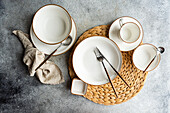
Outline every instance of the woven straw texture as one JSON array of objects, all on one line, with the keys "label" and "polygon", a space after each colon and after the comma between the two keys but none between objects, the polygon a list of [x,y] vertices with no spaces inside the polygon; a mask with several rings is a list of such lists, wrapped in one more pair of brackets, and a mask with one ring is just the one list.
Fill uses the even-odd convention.
[{"label": "woven straw texture", "polygon": [[[126,85],[121,79],[118,75],[114,80],[112,80],[114,87],[118,95],[118,98],[116,98],[116,97],[110,83],[105,84],[96,86],[97,85],[88,85],[86,94],[82,96],[96,103],[101,104],[108,105],[112,105],[119,104],[128,100],[135,96],[141,90],[143,86],[148,73],[144,73],[135,67],[132,61],[132,57],[133,51],[129,51],[127,52],[122,52],[122,57],[123,61],[121,69],[119,73],[124,79],[131,87],[129,89]],[[108,37],[108,34],[110,25],[101,25],[99,26],[98,26],[88,30],[82,34],[74,46],[71,52],[69,59],[68,67],[70,76],[72,79],[77,77],[73,69],[72,64],[72,58],[73,52],[76,46],[83,40],[89,37],[94,36],[104,36]]]}]

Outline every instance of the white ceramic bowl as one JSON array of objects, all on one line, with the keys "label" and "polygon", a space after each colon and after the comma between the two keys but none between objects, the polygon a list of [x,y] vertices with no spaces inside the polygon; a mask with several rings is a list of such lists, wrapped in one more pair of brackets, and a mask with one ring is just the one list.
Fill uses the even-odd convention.
[{"label": "white ceramic bowl", "polygon": [[[76,48],[73,54],[72,65],[73,63],[73,68],[77,76],[83,81],[88,84],[97,85],[105,84],[109,82],[108,78],[101,63],[98,61],[95,55],[94,50],[97,47],[108,60],[114,67],[119,72],[122,64],[122,56],[119,48],[118,47],[113,41],[108,38],[101,36],[93,36],[91,37],[86,39],[81,42]],[[104,62],[111,78],[112,80],[117,76],[113,69],[108,65],[108,64],[104,59]]]},{"label": "white ceramic bowl", "polygon": [[[33,43],[36,48],[40,51],[46,54],[47,55],[51,54],[60,44],[51,45],[47,44],[44,43],[37,38],[33,32],[32,27],[31,25],[30,32],[30,36]],[[72,47],[76,40],[77,32],[76,24],[74,20],[73,19],[72,17],[72,29],[70,34],[69,34],[72,38],[72,42],[67,46],[62,46],[52,55],[58,55],[62,54],[66,52]]]},{"label": "white ceramic bowl", "polygon": [[40,8],[35,14],[33,18],[32,27],[33,27],[33,31],[37,38],[41,41],[47,44],[57,44],[61,42],[67,38],[71,31],[72,25],[71,17],[67,11],[62,7],[58,5],[54,4],[49,4]]},{"label": "white ceramic bowl", "polygon": [[[150,44],[143,44],[138,47],[136,49],[133,54],[133,62],[136,67],[141,70],[144,71],[148,65],[157,53],[157,49],[154,45]],[[160,61],[161,56],[159,55],[161,54],[159,54],[149,67],[146,71],[150,71],[156,68],[158,65]]]},{"label": "white ceramic bowl", "polygon": [[72,81],[71,92],[72,94],[77,95],[85,95],[87,90],[87,84],[80,80],[76,78],[75,77]]}]

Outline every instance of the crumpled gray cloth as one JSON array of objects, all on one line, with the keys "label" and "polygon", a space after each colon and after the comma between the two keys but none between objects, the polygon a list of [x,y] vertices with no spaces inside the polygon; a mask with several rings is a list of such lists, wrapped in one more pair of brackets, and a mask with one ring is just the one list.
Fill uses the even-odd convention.
[{"label": "crumpled gray cloth", "polygon": [[36,72],[35,70],[39,65],[45,58],[45,57],[44,53],[40,52],[40,51],[33,47],[33,45],[30,41],[29,39],[29,35],[19,30],[14,30],[13,32],[20,40],[22,42],[25,49],[25,53],[23,58],[23,62],[28,66],[28,71],[29,69],[30,76],[34,76],[36,74],[40,81],[45,84],[59,84],[63,82],[64,82],[64,78],[61,71],[58,66],[54,63],[50,61],[46,61]]}]

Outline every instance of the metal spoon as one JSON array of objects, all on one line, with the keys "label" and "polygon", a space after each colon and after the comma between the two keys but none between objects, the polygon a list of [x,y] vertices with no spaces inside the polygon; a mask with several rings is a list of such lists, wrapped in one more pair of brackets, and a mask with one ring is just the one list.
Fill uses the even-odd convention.
[{"label": "metal spoon", "polygon": [[162,47],[158,47],[157,49],[157,53],[148,65],[143,72],[144,74],[146,71],[155,59],[156,58],[158,54],[160,54],[164,53],[165,49]]},{"label": "metal spoon", "polygon": [[70,36],[68,36],[68,38],[62,42],[60,44],[47,58],[34,70],[36,71],[38,69],[50,58],[58,49],[59,48],[62,46],[68,46],[72,41],[72,37]]}]

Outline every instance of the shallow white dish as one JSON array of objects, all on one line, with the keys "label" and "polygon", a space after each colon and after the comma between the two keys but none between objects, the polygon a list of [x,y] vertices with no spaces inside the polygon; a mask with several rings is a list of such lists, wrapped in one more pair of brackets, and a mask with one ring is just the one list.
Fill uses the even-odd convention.
[{"label": "shallow white dish", "polygon": [[[31,39],[34,45],[39,51],[43,52],[48,55],[52,53],[59,45],[60,44],[52,45],[46,44],[40,41],[35,35],[32,31],[32,27],[31,25],[30,32]],[[72,20],[72,30],[70,34],[71,38],[72,36],[72,41],[70,45],[66,46],[62,46],[53,54],[55,55],[59,55],[64,53],[68,51],[73,45],[76,40],[77,31],[76,26],[76,25],[73,19]]]},{"label": "shallow white dish", "polygon": [[[80,79],[86,83],[94,85],[100,85],[105,84],[109,82],[108,78],[101,64],[97,59],[94,53],[94,49],[97,47],[103,54],[108,60],[115,68],[119,72],[122,64],[122,56],[120,50],[116,44],[111,40],[108,38],[101,36],[93,36],[91,37],[86,39],[81,42],[76,48],[73,54],[73,60],[72,58],[73,68],[76,74]],[[111,78],[112,80],[116,77],[116,73],[113,70],[104,59],[104,62]]]},{"label": "shallow white dish", "polygon": [[72,82],[71,91],[72,94],[77,95],[85,95],[87,90],[87,84],[80,80],[76,78],[74,78]]},{"label": "shallow white dish", "polygon": [[37,38],[41,41],[48,44],[56,44],[61,42],[65,39],[67,38],[71,31],[72,26],[71,17],[67,10],[60,6],[55,4],[50,4],[43,6],[39,9],[38,10],[35,14],[33,18],[32,27],[33,27],[33,31]]},{"label": "shallow white dish", "polygon": [[[136,67],[141,70],[144,71],[145,69],[157,53],[157,49],[154,45],[150,44],[143,44],[141,45],[135,49],[135,50],[133,54],[133,62]],[[150,71],[156,68],[158,65],[160,61],[160,54],[159,54],[152,63],[146,71]]]},{"label": "shallow white dish", "polygon": [[[110,25],[109,34],[109,38],[115,42],[119,47],[121,51],[129,51],[135,49],[138,45],[139,47],[139,45],[142,41],[144,33],[143,34],[143,29],[140,23],[135,19],[131,17],[121,17],[117,19],[112,23],[111,27]],[[119,38],[118,33],[121,27],[120,28],[119,20],[122,19],[124,23],[128,22],[132,22],[136,23],[139,27],[141,32],[141,34],[138,40],[133,43],[126,43],[120,39],[120,36]]]}]

